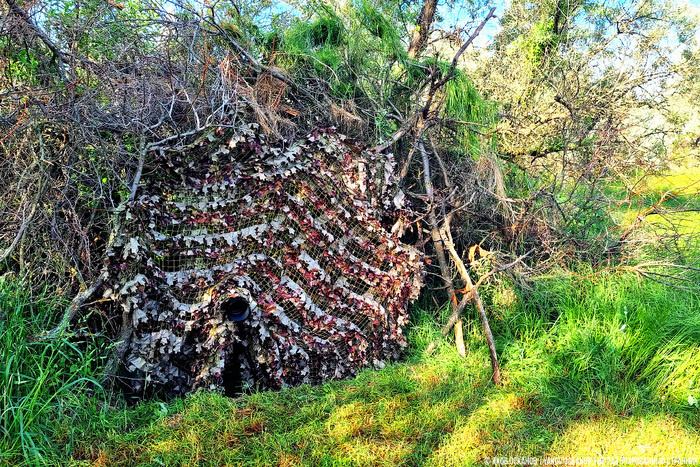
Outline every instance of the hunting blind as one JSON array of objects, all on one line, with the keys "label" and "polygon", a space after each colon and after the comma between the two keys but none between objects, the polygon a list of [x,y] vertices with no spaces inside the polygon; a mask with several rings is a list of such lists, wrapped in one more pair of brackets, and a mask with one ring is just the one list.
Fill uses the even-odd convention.
[{"label": "hunting blind", "polygon": [[255,123],[237,125],[235,130],[217,128],[183,144],[153,148],[136,194],[119,208],[114,221],[114,231],[104,272],[103,298],[111,304],[101,312],[121,321],[118,377],[133,393],[145,395],[152,388],[163,388],[170,394],[182,394],[198,387],[223,388],[233,393],[246,385],[274,388],[348,377],[364,367],[380,367],[397,356],[406,344],[403,329],[407,322],[407,304],[418,295],[421,282],[419,253],[384,228],[377,219],[386,202],[392,165],[390,156],[376,156],[358,148],[331,130],[318,130],[292,144],[268,144]]}]

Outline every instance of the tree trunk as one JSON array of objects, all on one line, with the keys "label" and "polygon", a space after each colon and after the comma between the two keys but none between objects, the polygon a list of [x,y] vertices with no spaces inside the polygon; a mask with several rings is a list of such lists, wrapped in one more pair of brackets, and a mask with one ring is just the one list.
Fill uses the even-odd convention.
[{"label": "tree trunk", "polygon": [[414,29],[408,51],[408,56],[411,58],[416,58],[422,51],[425,47],[430,32],[436,9],[437,4],[437,0],[425,0],[422,7],[418,20]]}]

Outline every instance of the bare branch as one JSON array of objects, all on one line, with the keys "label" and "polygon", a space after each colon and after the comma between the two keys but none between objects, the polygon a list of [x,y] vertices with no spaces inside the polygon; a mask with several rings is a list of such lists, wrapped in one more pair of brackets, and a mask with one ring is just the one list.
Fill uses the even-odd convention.
[{"label": "bare branch", "polygon": [[15,0],[5,0],[11,11],[25,22],[34,32],[54,55],[58,61],[57,71],[62,81],[68,82],[65,69],[64,53],[59,48],[48,36],[43,30],[37,26],[27,12],[18,5]]},{"label": "bare branch", "polygon": [[457,66],[461,56],[477,37],[490,19],[495,17],[494,13],[497,8],[492,7],[489,11],[486,17],[482,21],[476,29],[464,43],[460,48],[453,58],[449,69],[442,78],[442,79],[432,86],[433,89],[438,89],[445,85],[452,77]]},{"label": "bare branch", "polygon": [[511,269],[534,252],[536,248],[533,248],[510,263],[498,267],[484,275],[477,281],[463,297],[459,307],[452,314],[445,325],[442,330],[443,335],[447,334],[458,320],[460,315],[463,311],[464,307],[473,297],[471,290],[477,290],[487,279],[495,274]]}]

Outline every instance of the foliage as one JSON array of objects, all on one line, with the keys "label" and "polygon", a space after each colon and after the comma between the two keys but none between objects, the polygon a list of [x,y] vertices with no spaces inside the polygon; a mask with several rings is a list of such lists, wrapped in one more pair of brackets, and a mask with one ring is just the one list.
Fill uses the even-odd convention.
[{"label": "foliage", "polygon": [[318,18],[311,22],[299,21],[287,30],[273,57],[274,63],[285,66],[296,73],[304,75],[316,76],[330,85],[331,94],[339,98],[350,98],[354,97],[352,69],[343,66],[343,50],[347,44],[349,35],[341,18],[328,8],[321,10]]},{"label": "foliage", "polygon": [[[373,141],[390,135],[420,99],[419,94],[437,65],[441,72],[447,72],[446,62],[429,57],[409,59],[406,49],[408,40],[406,29],[406,21],[412,21],[413,8],[402,3],[365,0],[334,7],[324,4],[311,3],[302,10],[313,20],[309,21],[304,17],[285,31],[276,52],[270,55],[270,63],[285,68],[292,76],[302,76],[321,90],[325,90],[333,97],[345,120],[336,116],[334,121],[342,131]],[[453,93],[459,93],[462,83],[450,84]],[[453,100],[453,109],[459,105]]]},{"label": "foliage", "polygon": [[[558,163],[547,155],[566,151],[574,161],[588,162],[594,158],[593,148],[606,153],[611,165],[622,166],[652,158],[654,139],[648,115],[665,115],[666,101],[682,84],[695,63],[691,54],[674,61],[664,60],[677,47],[690,51],[695,46],[689,34],[695,27],[692,18],[661,2],[632,2],[627,7],[593,2],[573,2],[547,1],[534,6],[524,2],[514,2],[502,19],[503,29],[496,38],[492,55],[487,53],[478,86],[503,105],[507,115],[501,126],[503,155],[522,164],[538,165],[540,158],[546,158],[541,165]],[[665,12],[662,18],[651,15],[650,11]],[[629,111],[637,107],[649,109],[638,113]],[[622,145],[622,137],[627,138],[629,145]],[[524,53],[529,60],[522,61],[520,55]],[[509,82],[509,88],[500,87]]]},{"label": "foliage", "polygon": [[[174,14],[145,10],[135,3],[120,9],[103,2],[60,2],[52,5],[37,5],[28,13],[22,10],[10,12],[0,31],[0,41],[7,56],[1,61],[4,95],[2,106],[4,135],[0,140],[1,151],[9,156],[0,169],[5,182],[1,193],[3,221],[14,228],[4,230],[0,238],[3,268],[18,272],[40,288],[43,281],[54,284],[66,292],[90,283],[100,270],[102,251],[107,242],[109,211],[119,204],[121,195],[128,193],[144,143],[202,124],[199,113],[206,107],[202,120],[211,117],[210,105],[216,105],[215,87],[209,86],[206,97],[197,92],[203,81],[214,82],[200,67],[187,68],[187,61],[198,61],[200,56],[182,55],[183,43],[196,39],[199,26],[185,25]],[[17,69],[34,62],[32,76],[16,75]],[[165,48],[158,45],[161,34],[169,34],[170,40]],[[207,48],[202,47],[201,53],[206,64]]]},{"label": "foliage", "polygon": [[[8,132],[0,141],[3,152],[14,155],[0,169],[6,182],[1,193],[3,222],[17,227],[5,230],[0,237],[3,268],[20,273],[38,286],[46,280],[72,292],[96,278],[109,234],[109,212],[128,196],[147,146],[173,135],[206,128],[221,122],[229,107],[244,102],[264,131],[274,136],[291,138],[318,125],[336,124],[356,137],[376,130],[383,135],[394,127],[385,110],[393,84],[390,79],[395,58],[405,55],[393,14],[401,8],[364,2],[343,13],[328,6],[311,6],[306,10],[315,16],[310,23],[298,21],[290,26],[288,15],[272,14],[273,5],[238,4],[224,10],[180,1],[171,8],[157,2],[62,2],[33,5],[27,12],[16,3],[0,30],[2,86],[6,90],[0,123]],[[282,66],[288,78],[272,77]],[[31,258],[42,258],[46,268]]]},{"label": "foliage", "polygon": [[[633,2],[623,5],[594,2],[570,2],[548,1],[535,4],[528,2],[513,2],[501,20],[502,28],[489,50],[472,54],[476,70],[472,77],[475,87],[498,104],[501,117],[490,134],[495,152],[502,161],[502,170],[508,201],[502,218],[491,218],[506,232],[517,230],[521,234],[486,241],[523,251],[530,245],[536,246],[541,258],[552,264],[567,257],[599,264],[603,261],[628,261],[635,254],[624,249],[633,246],[626,241],[641,224],[621,224],[617,213],[633,204],[642,177],[661,170],[671,159],[669,142],[683,131],[670,113],[671,103],[682,92],[697,63],[692,52],[696,46],[689,32],[696,28],[692,18],[660,2]],[[672,60],[661,58],[672,56],[675,47],[686,51]],[[626,180],[623,189],[610,189],[621,180]],[[666,12],[658,17],[651,12]]]},{"label": "foliage", "polygon": [[[457,121],[458,140],[466,147],[466,152],[472,159],[478,159],[483,152],[492,148],[484,148],[482,134],[492,129],[496,119],[496,103],[490,101],[482,96],[464,72],[456,71],[456,77],[448,82],[445,87],[445,94],[444,113],[447,118]],[[448,68],[443,66],[445,73]]]}]

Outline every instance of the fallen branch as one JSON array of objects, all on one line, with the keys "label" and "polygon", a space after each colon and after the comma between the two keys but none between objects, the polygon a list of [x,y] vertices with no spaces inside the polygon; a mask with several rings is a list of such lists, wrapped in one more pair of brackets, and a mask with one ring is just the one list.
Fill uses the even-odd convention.
[{"label": "fallen branch", "polygon": [[133,333],[133,325],[128,310],[124,310],[122,313],[122,327],[117,341],[117,345],[112,356],[105,367],[102,380],[113,384],[119,368],[123,360],[125,354],[129,347],[131,341],[131,337]]},{"label": "fallen branch", "polygon": [[495,18],[495,14],[496,7],[492,7],[489,11],[487,15],[477,28],[463,44],[453,58],[449,70],[442,79],[434,84],[434,89],[437,89],[445,85],[452,77],[457,66],[460,57],[472,43],[480,33],[490,19]]},{"label": "fallen branch", "polygon": [[[497,268],[490,271],[479,279],[471,288],[477,290],[487,279],[493,275],[510,269],[519,263],[535,251],[535,248],[533,248],[510,263],[500,266]],[[456,323],[460,316],[464,308],[462,305],[460,310],[459,306],[453,313],[443,328],[442,332],[445,336]],[[470,289],[463,297],[464,305],[472,298],[471,291]]]},{"label": "fallen branch", "polygon": [[653,261],[653,262],[640,263],[633,267],[633,269],[643,268],[650,267],[668,267],[689,270],[697,272],[700,272],[700,268],[686,265],[682,265],[668,262],[657,262]]},{"label": "fallen branch", "polygon": [[[47,188],[43,178],[40,179],[36,197],[33,202],[29,213],[23,220],[21,225],[15,237],[11,243],[0,256],[0,264],[2,264],[13,252],[22,239],[27,228],[34,218],[37,208]],[[38,139],[43,159],[43,138],[40,131]]]},{"label": "fallen branch", "polygon": [[30,223],[33,219],[39,200],[38,200],[34,203],[33,203],[29,214],[23,221],[21,226],[12,242],[5,250],[0,257],[0,264],[4,262],[13,252],[19,243],[23,236],[26,229]]},{"label": "fallen branch", "polygon": [[144,138],[141,138],[139,162],[136,173],[133,180],[128,200],[132,201],[135,197],[142,174],[145,161],[146,153],[146,148]]},{"label": "fallen branch", "polygon": [[107,277],[107,273],[103,272],[93,284],[90,288],[84,290],[77,295],[71,302],[58,325],[53,329],[49,331],[43,332],[37,337],[41,339],[53,339],[62,335],[69,327],[79,309],[82,307],[86,300],[92,296],[103,283]]},{"label": "fallen branch", "polygon": [[[201,17],[207,23],[213,27],[217,34],[224,38],[235,50],[249,62],[251,66],[256,72],[268,74],[273,77],[283,82],[301,93],[310,100],[317,102],[319,97],[315,95],[308,88],[294,81],[284,74],[259,62],[256,58],[251,55],[246,48],[237,41],[223,28],[218,23],[215,17],[214,8],[211,7],[212,15],[211,19],[205,18],[192,9],[190,9],[190,12]],[[326,96],[322,95],[322,104],[327,105],[330,109],[330,102]]]},{"label": "fallen branch", "polygon": [[[496,8],[492,7],[486,17],[480,24],[475,31],[465,42],[455,55],[447,72],[440,80],[433,82],[423,105],[418,105],[401,126],[389,139],[371,149],[370,151],[379,154],[394,144],[414,128],[425,130],[427,128],[429,120],[424,119],[430,109],[435,94],[441,88],[451,79],[457,66],[460,57],[476,38],[489,20],[495,17],[494,13]],[[435,79],[437,75],[437,68],[423,83],[417,90],[421,93],[427,84]],[[420,137],[418,135],[416,142]]]},{"label": "fallen branch", "polygon": [[[700,268],[696,267],[664,262],[649,262],[631,266],[624,266],[615,268],[620,271],[629,271],[635,273],[638,277],[642,277],[678,290],[697,292],[699,287],[697,286],[684,286],[673,282],[684,282],[692,284],[697,284],[697,279],[693,277],[688,278],[679,276],[684,272],[692,272],[696,273],[700,272]],[[652,267],[658,267],[675,268],[683,270],[676,274],[666,273],[645,269]]]},{"label": "fallen branch", "polygon": [[[460,316],[464,308],[470,299],[474,300],[477,306],[489,349],[493,373],[493,379],[496,386],[501,384],[500,368],[498,364],[496,349],[493,337],[483,303],[479,296],[477,288],[473,283],[463,262],[455,249],[451,234],[451,229],[450,225],[452,214],[444,215],[440,227],[435,213],[433,188],[430,173],[429,159],[422,140],[418,140],[417,145],[422,157],[423,165],[423,176],[427,196],[430,202],[428,216],[431,227],[431,235],[437,251],[444,282],[449,283],[448,290],[451,294],[452,304],[456,306],[451,318],[450,329],[455,326],[455,338],[460,354],[465,355]],[[457,304],[454,289],[451,282],[451,276],[444,254],[444,248],[448,251],[452,260],[457,267],[459,274],[467,285],[466,292],[460,303]],[[428,348],[429,352],[435,346],[431,344]]]}]

